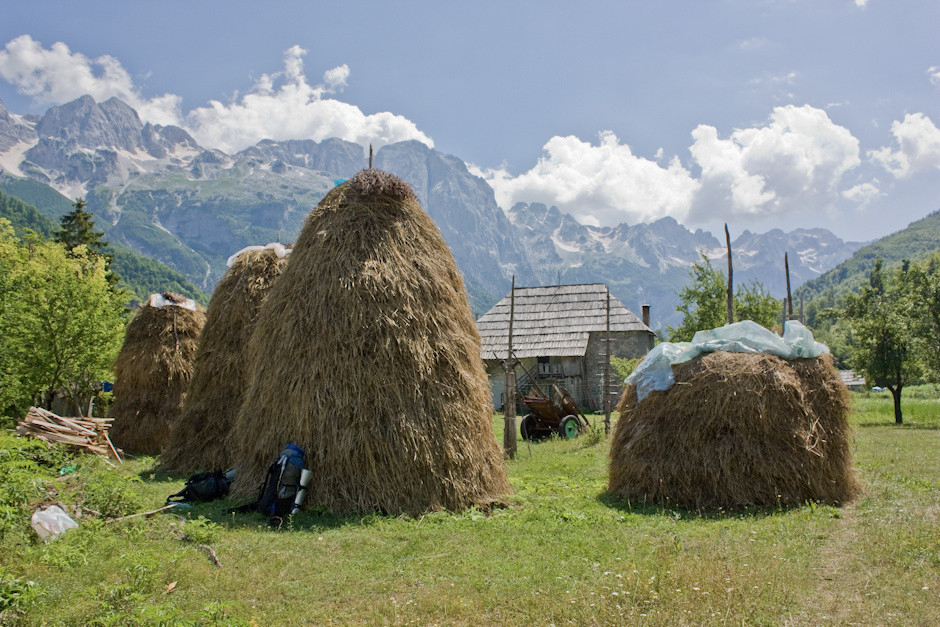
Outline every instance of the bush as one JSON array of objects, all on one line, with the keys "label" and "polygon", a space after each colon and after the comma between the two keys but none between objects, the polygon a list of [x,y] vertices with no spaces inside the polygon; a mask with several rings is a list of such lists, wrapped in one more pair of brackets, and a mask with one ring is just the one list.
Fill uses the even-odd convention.
[{"label": "bush", "polygon": [[84,508],[94,511],[105,517],[119,517],[140,510],[144,504],[137,485],[142,481],[137,477],[128,477],[106,469],[96,468],[86,473],[84,489]]}]

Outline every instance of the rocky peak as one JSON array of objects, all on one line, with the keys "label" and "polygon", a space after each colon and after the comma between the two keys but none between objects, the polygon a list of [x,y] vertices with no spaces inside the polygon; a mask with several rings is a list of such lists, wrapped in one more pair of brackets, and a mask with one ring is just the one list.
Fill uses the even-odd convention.
[{"label": "rocky peak", "polygon": [[148,122],[141,128],[141,136],[143,144],[148,154],[156,158],[161,159],[179,149],[195,151],[200,149],[196,141],[182,128],[175,126],[168,126],[154,125]]},{"label": "rocky peak", "polygon": [[133,152],[145,148],[142,138],[143,125],[135,110],[119,99],[112,98],[99,105],[92,97],[87,95],[67,104],[50,108],[37,124],[36,131],[41,139],[49,139],[61,141],[82,148],[95,150],[99,148],[123,150]]},{"label": "rocky peak", "polygon": [[0,153],[5,152],[19,143],[24,142],[34,142],[37,138],[37,134],[32,125],[11,114],[0,99]]},{"label": "rocky peak", "polygon": [[364,151],[360,145],[337,138],[328,138],[319,143],[313,140],[290,140],[284,141],[264,140],[236,154],[238,160],[254,160],[266,163],[281,163],[280,167],[287,166],[298,167],[320,171],[343,178],[349,178],[367,165],[364,159]]}]

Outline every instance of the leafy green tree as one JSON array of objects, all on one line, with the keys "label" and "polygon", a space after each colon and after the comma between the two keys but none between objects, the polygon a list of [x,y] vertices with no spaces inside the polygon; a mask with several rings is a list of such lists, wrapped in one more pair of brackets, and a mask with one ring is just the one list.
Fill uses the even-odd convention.
[{"label": "leafy green tree", "polygon": [[[701,262],[694,264],[690,270],[690,281],[678,294],[680,302],[676,309],[683,314],[683,320],[679,327],[668,327],[668,335],[671,341],[690,341],[696,331],[719,327],[727,323],[727,282],[724,274],[712,266],[709,259],[703,254]],[[739,287],[734,294],[735,321],[752,320],[768,328],[772,328],[777,321],[781,310],[781,303],[767,292],[763,285],[756,280]]]},{"label": "leafy green tree", "polygon": [[767,328],[773,328],[779,321],[782,314],[782,303],[771,295],[764,287],[762,283],[757,280],[753,280],[747,284],[740,286],[734,294],[734,311],[736,320],[752,320]]},{"label": "leafy green tree", "polygon": [[936,254],[922,263],[912,266],[910,270],[910,282],[914,296],[913,323],[915,346],[929,378],[934,381],[940,381],[940,254]]},{"label": "leafy green tree", "polygon": [[19,245],[14,234],[14,230],[9,221],[0,217],[0,414],[7,411],[23,393],[14,363],[9,357],[14,349],[14,333],[16,324],[13,307],[16,297],[15,274],[20,254]]},{"label": "leafy green tree", "polygon": [[870,382],[889,389],[893,397],[896,424],[902,424],[901,398],[903,387],[919,375],[919,364],[915,357],[915,344],[912,322],[914,300],[911,294],[912,278],[906,266],[891,275],[882,268],[882,260],[878,259],[869,275],[869,285],[863,286],[858,294],[847,294],[844,313],[852,329],[852,339],[850,363],[856,371],[863,373]]},{"label": "leafy green tree", "polygon": [[44,241],[34,234],[21,243],[12,238],[12,229],[5,223],[0,240],[0,264],[7,272],[0,295],[4,329],[4,350],[0,358],[0,371],[5,380],[3,401],[5,406],[14,405],[21,409],[41,397],[40,403],[48,407],[57,391],[64,393],[80,411],[85,408],[99,381],[108,377],[123,336],[125,294],[114,289],[106,280],[105,259],[91,254],[81,245],[69,251],[59,244]]},{"label": "leafy green tree", "polygon": [[727,285],[724,275],[712,266],[709,259],[703,254],[701,263],[694,263],[690,270],[690,281],[678,294],[680,302],[676,309],[683,314],[683,321],[678,328],[668,327],[668,334],[671,341],[689,341],[696,331],[719,327],[727,323]]}]

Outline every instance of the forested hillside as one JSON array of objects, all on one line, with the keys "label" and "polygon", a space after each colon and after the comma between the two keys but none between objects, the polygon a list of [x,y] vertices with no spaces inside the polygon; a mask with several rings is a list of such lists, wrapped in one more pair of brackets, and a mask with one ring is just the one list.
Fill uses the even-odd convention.
[{"label": "forested hillside", "polygon": [[916,262],[925,259],[934,253],[940,251],[940,209],[919,220],[912,223],[906,228],[862,247],[848,259],[815,279],[806,282],[795,291],[795,299],[802,298],[805,303],[820,301],[829,306],[838,302],[846,293],[855,291],[867,281],[869,274],[878,258],[882,259],[887,269],[905,260]]},{"label": "forested hillside", "polygon": [[[0,182],[0,216],[10,221],[17,235],[21,237],[27,228],[46,238],[51,238],[58,227],[58,222],[49,215],[64,215],[73,207],[66,199],[49,188],[40,184],[28,181],[10,186],[10,179]],[[204,304],[208,303],[209,296],[189,281],[180,273],[159,262],[117,245],[110,245],[108,251],[112,256],[111,269],[120,276],[120,284],[130,292],[133,300],[142,301],[147,299],[151,293],[170,291],[182,294]],[[41,212],[33,205],[10,193],[9,186],[32,197],[48,203],[46,212]]]}]

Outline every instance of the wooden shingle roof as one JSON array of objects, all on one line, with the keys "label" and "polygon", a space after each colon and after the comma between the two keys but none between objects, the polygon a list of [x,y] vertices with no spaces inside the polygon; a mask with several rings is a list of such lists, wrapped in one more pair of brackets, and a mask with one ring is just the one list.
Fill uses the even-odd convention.
[{"label": "wooden shingle roof", "polygon": [[[604,283],[593,284],[519,288],[514,289],[515,303],[513,322],[513,351],[516,357],[583,356],[586,351],[590,332],[605,332],[607,321],[607,288]],[[483,359],[506,359],[510,308],[509,294],[476,321],[481,340],[481,351]],[[652,334],[651,330],[616,298],[610,295],[610,328],[611,332],[634,331]]]}]

